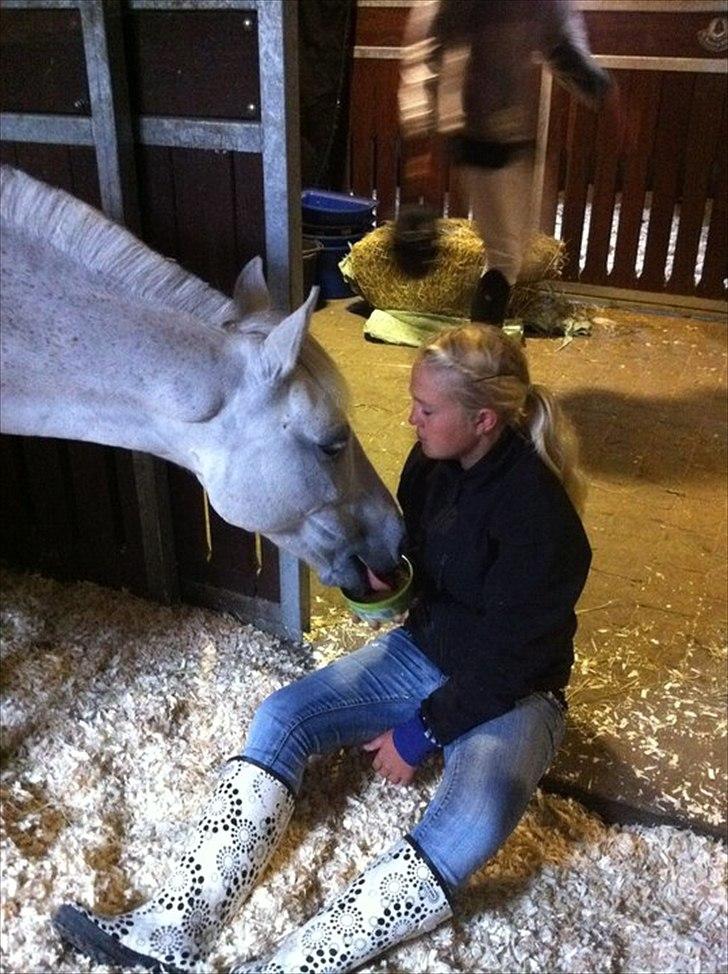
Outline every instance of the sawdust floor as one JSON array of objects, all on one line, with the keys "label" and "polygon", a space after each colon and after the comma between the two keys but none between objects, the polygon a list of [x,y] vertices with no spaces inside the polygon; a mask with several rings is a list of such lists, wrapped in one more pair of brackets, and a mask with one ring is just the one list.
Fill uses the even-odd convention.
[{"label": "sawdust floor", "polygon": [[[572,795],[612,820],[686,824],[699,831],[723,835],[726,809],[726,477],[726,332],[723,324],[608,309],[595,323],[592,335],[571,340],[528,338],[527,350],[533,377],[556,390],[580,432],[583,462],[591,484],[585,521],[594,551],[593,569],[580,603],[576,662],[570,689],[571,722],[567,740],[544,785],[550,789]],[[414,349],[366,342],[362,336],[363,318],[352,312],[352,300],[335,300],[315,313],[313,330],[346,375],[352,391],[354,425],[373,462],[389,487],[395,490],[401,464],[414,439],[407,422],[409,370]],[[347,621],[339,595],[313,581],[311,639],[324,657],[363,643],[367,629]]]}]

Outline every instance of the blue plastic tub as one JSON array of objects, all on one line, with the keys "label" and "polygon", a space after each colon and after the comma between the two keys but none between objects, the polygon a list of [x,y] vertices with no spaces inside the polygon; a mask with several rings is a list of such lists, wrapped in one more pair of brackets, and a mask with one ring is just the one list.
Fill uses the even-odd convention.
[{"label": "blue plastic tub", "polygon": [[371,225],[377,205],[374,199],[351,196],[347,194],[315,189],[309,189],[302,192],[301,197],[303,223],[308,225],[334,227],[340,226],[365,227]]},{"label": "blue plastic tub", "polygon": [[317,268],[317,282],[324,298],[340,298],[353,296],[353,293],[344,279],[338,265],[350,250],[349,243],[353,244],[364,237],[364,232],[344,239],[327,237],[322,240],[323,247],[319,252]]}]

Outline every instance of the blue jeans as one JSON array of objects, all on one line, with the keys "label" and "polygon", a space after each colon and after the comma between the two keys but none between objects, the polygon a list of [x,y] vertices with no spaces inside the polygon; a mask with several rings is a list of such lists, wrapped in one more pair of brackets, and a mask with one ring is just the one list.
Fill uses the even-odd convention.
[{"label": "blue jeans", "polygon": [[[406,629],[398,628],[373,640],[364,647],[270,695],[256,711],[242,756],[267,767],[298,793],[309,757],[364,743],[415,715],[421,702],[448,679],[416,646]],[[493,856],[517,824],[564,735],[564,715],[558,702],[549,694],[536,693],[520,701],[510,712],[472,729],[444,747],[443,778],[421,820],[409,834],[451,890],[463,884],[470,874]]]}]

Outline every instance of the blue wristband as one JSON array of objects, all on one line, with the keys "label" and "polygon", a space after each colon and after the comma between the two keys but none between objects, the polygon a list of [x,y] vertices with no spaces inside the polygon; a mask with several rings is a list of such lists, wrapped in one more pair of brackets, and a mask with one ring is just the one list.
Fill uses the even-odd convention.
[{"label": "blue wristband", "polygon": [[420,715],[416,714],[412,719],[394,728],[393,733],[393,743],[400,757],[412,767],[416,767],[430,754],[437,750],[438,746],[434,739],[428,734],[424,723]]}]

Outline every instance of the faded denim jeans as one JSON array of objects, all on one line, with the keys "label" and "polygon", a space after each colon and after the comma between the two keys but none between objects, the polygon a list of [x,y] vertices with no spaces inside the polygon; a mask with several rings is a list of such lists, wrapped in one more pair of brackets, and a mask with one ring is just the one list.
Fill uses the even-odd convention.
[{"label": "faded denim jeans", "polygon": [[[565,727],[562,707],[550,694],[536,693],[520,701],[512,711],[472,729],[444,747],[444,771],[436,793],[419,823],[408,834],[452,891],[465,882],[469,875],[493,856],[517,824],[562,739]],[[421,702],[448,679],[417,647],[406,629],[398,628],[373,640],[364,647],[270,695],[256,711],[242,755],[272,771],[298,793],[309,757],[364,743],[413,716]]]}]

